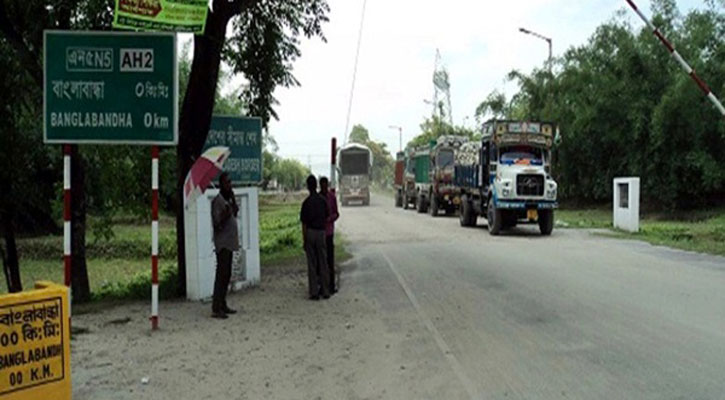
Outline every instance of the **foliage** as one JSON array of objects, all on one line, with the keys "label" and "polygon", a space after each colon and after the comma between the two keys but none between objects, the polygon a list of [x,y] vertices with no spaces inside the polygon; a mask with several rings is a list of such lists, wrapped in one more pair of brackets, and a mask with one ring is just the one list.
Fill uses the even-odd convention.
[{"label": "foliage", "polygon": [[271,172],[271,176],[277,179],[279,185],[286,190],[302,190],[305,186],[305,180],[311,173],[307,166],[295,159],[282,159],[278,161]]},{"label": "foliage", "polygon": [[[643,201],[655,207],[670,209],[700,206],[725,197],[725,171],[721,164],[725,157],[725,121],[647,28],[633,29],[623,15],[598,27],[586,44],[566,51],[551,72],[548,68],[534,70],[530,75],[515,71],[507,76],[518,84],[520,90],[508,102],[501,93],[493,92],[478,106],[477,117],[502,115],[514,119],[549,120],[559,122],[562,140],[556,151],[554,173],[560,184],[560,195],[564,200],[580,202],[599,202],[611,200],[611,180],[618,176],[641,176]],[[725,13],[712,2],[707,10],[692,10],[685,16],[681,16],[672,0],[658,0],[652,3],[655,14],[653,20],[716,93],[725,93]]]},{"label": "foliage", "polygon": [[223,54],[224,60],[231,66],[234,73],[240,73],[249,81],[249,85],[240,93],[244,103],[249,105],[249,114],[261,117],[265,128],[271,118],[279,118],[274,108],[278,103],[273,94],[276,87],[293,87],[301,85],[292,74],[293,63],[301,54],[299,48],[301,35],[308,38],[317,36],[325,40],[321,26],[328,21],[329,6],[325,0],[300,0],[295,2],[275,1],[259,1],[239,14],[233,21],[233,34],[227,41]]}]

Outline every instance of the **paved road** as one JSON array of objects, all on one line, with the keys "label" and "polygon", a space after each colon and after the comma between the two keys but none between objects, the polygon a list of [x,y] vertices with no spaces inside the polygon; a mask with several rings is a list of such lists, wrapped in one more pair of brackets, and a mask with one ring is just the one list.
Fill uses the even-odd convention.
[{"label": "paved road", "polygon": [[523,227],[506,236],[492,237],[486,232],[484,219],[480,219],[478,228],[461,228],[456,217],[432,217],[394,208],[392,199],[374,197],[370,207],[343,207],[341,225],[355,256],[351,269],[343,277],[343,284],[360,291],[375,307],[387,335],[407,338],[399,347],[400,363],[406,366],[410,379],[396,382],[396,397],[503,399],[725,399],[725,259],[650,246],[641,242],[610,239],[575,230],[555,230],[551,237],[540,237],[535,227]]}]

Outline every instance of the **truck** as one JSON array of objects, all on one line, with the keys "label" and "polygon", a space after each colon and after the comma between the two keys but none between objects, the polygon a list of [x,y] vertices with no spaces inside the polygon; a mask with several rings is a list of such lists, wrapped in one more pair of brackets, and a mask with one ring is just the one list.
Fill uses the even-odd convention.
[{"label": "truck", "polygon": [[478,216],[484,216],[487,220],[490,235],[498,235],[501,231],[523,223],[538,224],[541,235],[551,235],[554,223],[554,210],[558,207],[557,196],[558,184],[551,175],[551,150],[556,124],[549,122],[532,122],[505,120],[489,120],[483,126],[481,143],[472,150],[478,153],[471,155],[469,148],[464,149],[455,168],[455,181],[461,192],[460,225],[466,227],[476,226]]},{"label": "truck", "polygon": [[431,161],[430,154],[431,146],[421,146],[416,148],[412,148],[407,151],[406,166],[403,181],[403,208],[407,209],[412,205],[420,213],[426,213],[428,204],[426,197],[430,190],[430,177]]},{"label": "truck", "polygon": [[431,159],[430,186],[427,194],[424,199],[431,216],[435,217],[441,209],[447,214],[453,214],[457,209],[460,203],[460,188],[454,184],[455,164],[455,157],[458,150],[464,143],[468,142],[468,138],[463,136],[445,135],[440,137],[434,142],[430,154]]},{"label": "truck", "polygon": [[339,171],[338,180],[338,188],[341,203],[344,207],[354,203],[366,206],[370,204],[370,195],[371,173],[373,159],[371,150],[368,147],[358,143],[350,143],[340,148],[338,152]]},{"label": "truck", "polygon": [[394,173],[393,186],[395,193],[395,207],[403,207],[403,185],[405,170],[405,165],[406,161],[405,152],[400,151],[396,155],[396,159],[394,167]]}]

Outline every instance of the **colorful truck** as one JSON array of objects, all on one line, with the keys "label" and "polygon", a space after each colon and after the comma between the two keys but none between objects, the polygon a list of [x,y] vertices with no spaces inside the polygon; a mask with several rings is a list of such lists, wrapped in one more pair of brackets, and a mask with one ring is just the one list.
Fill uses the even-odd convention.
[{"label": "colorful truck", "polygon": [[497,235],[504,229],[511,228],[520,223],[538,223],[541,235],[550,235],[554,224],[554,209],[558,208],[557,197],[557,184],[551,175],[551,150],[555,128],[555,124],[547,122],[531,122],[496,120],[490,120],[484,124],[482,140],[477,150],[474,146],[473,151],[478,153],[471,156],[468,147],[463,150],[455,169],[455,182],[461,191],[460,225],[465,226],[476,226],[478,216],[485,216],[488,222],[488,229],[491,235]]},{"label": "colorful truck", "polygon": [[417,209],[419,213],[425,213],[427,210],[427,201],[426,196],[429,192],[430,188],[430,178],[429,180],[431,166],[430,151],[430,146],[420,146],[420,147],[409,149],[406,153],[406,166],[403,181],[403,205],[404,209],[408,209],[411,205]]},{"label": "colorful truck", "polygon": [[468,141],[468,138],[461,136],[445,135],[438,138],[431,150],[430,156],[431,160],[431,171],[430,176],[431,184],[427,196],[425,196],[426,206],[432,217],[438,216],[439,210],[444,210],[446,214],[454,214],[460,203],[460,188],[454,184],[455,164],[456,153],[461,146]]},{"label": "colorful truck", "polygon": [[372,157],[372,152],[368,147],[358,143],[351,143],[342,147],[338,152],[339,171],[338,180],[338,191],[342,205],[347,206],[353,203],[364,205],[370,205],[370,192]]}]

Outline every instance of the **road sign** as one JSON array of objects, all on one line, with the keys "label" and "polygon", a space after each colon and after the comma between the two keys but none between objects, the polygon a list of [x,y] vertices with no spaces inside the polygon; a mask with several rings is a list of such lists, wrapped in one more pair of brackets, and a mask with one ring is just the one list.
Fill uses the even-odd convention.
[{"label": "road sign", "polygon": [[69,31],[45,31],[44,42],[44,143],[84,143],[173,145],[177,144],[178,126],[178,88],[175,34],[169,33],[136,33]]},{"label": "road sign", "polygon": [[71,391],[69,305],[68,288],[47,282],[38,282],[35,290],[0,296],[0,360],[0,398],[10,400],[52,399],[71,400]]},{"label": "road sign", "polygon": [[215,146],[226,146],[230,148],[231,154],[224,166],[224,170],[229,173],[229,177],[234,184],[256,184],[262,182],[262,123],[260,118],[235,117],[227,116],[213,116],[204,149]]},{"label": "road sign", "polygon": [[209,4],[208,0],[164,0],[150,1],[128,0],[116,0],[116,4],[113,24],[114,28],[137,29],[147,30],[203,33]]}]

